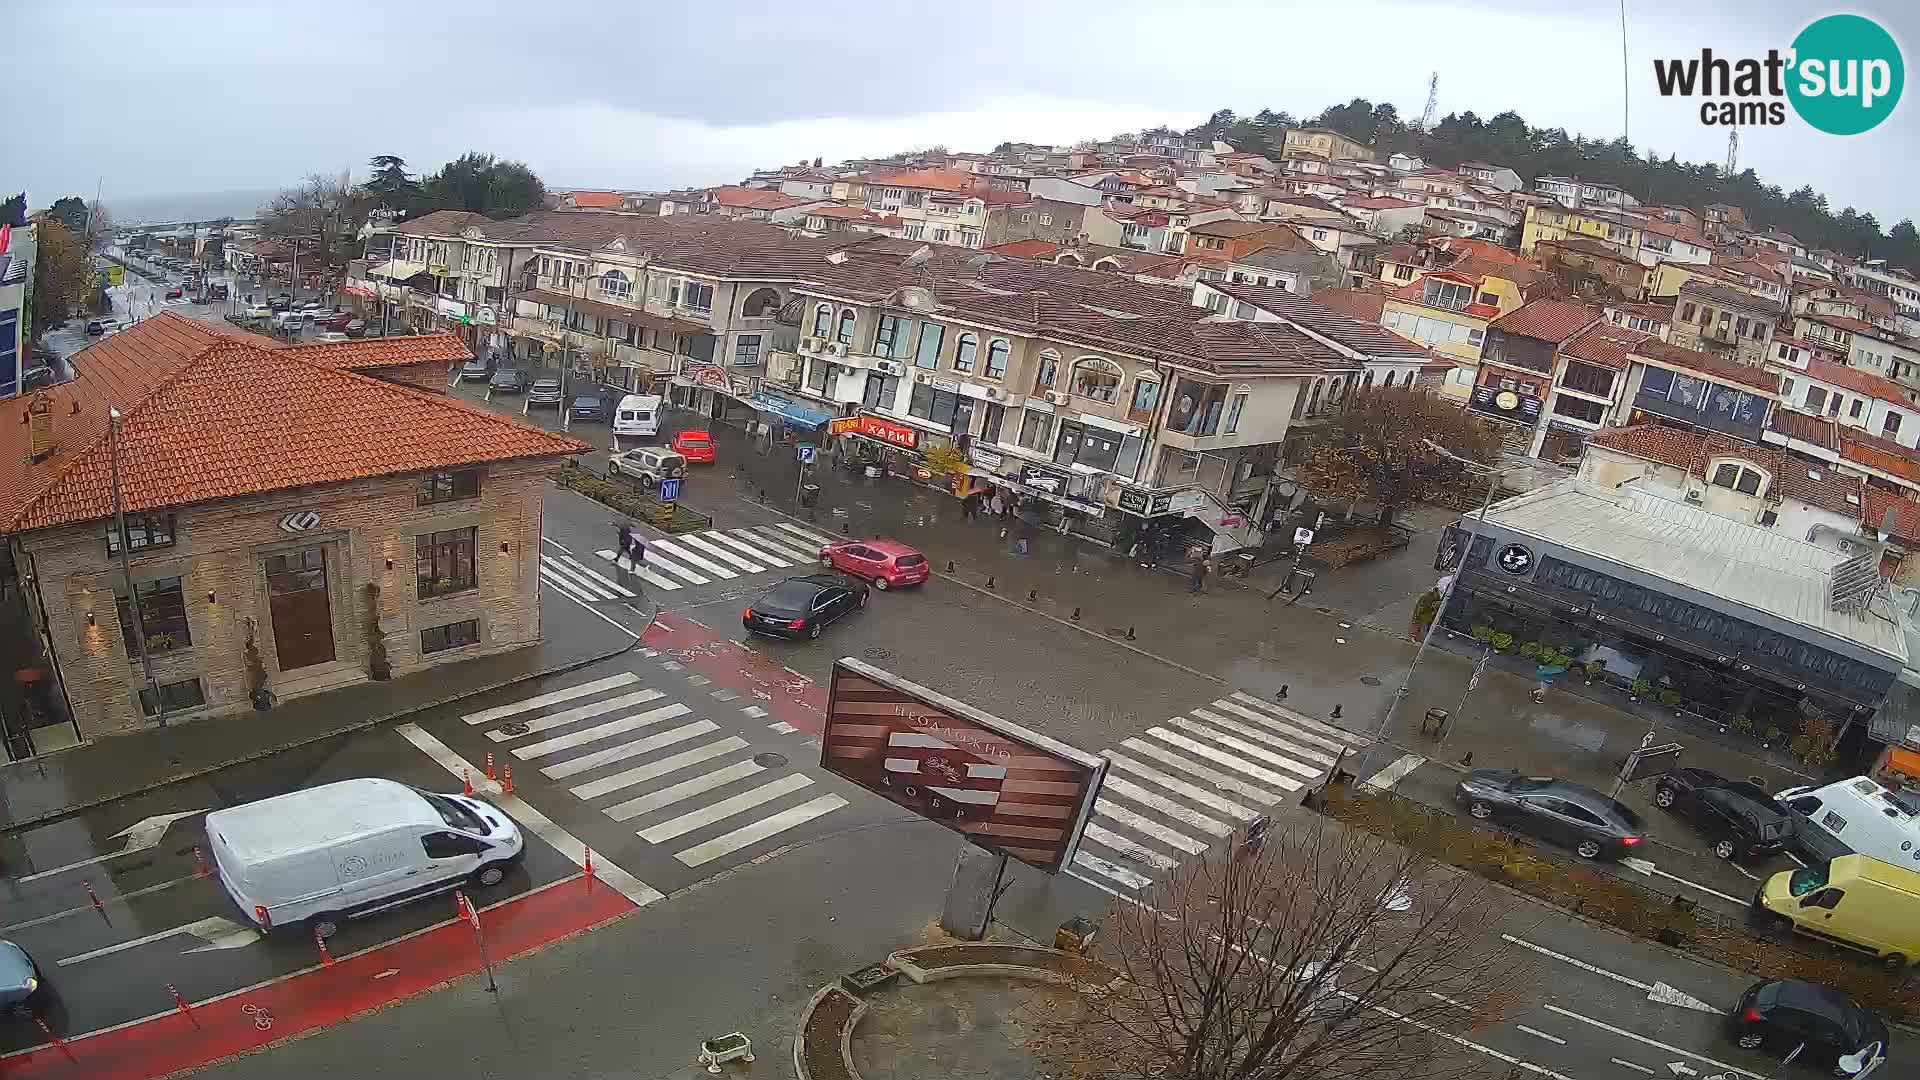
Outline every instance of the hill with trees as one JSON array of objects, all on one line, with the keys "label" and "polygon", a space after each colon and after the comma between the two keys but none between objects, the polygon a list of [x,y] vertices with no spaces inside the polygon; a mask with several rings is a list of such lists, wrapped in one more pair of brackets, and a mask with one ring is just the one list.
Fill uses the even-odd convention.
[{"label": "hill with trees", "polygon": [[1277,162],[1285,129],[1300,126],[1325,127],[1374,146],[1383,157],[1398,151],[1416,155],[1434,166],[1452,168],[1465,161],[1483,161],[1512,167],[1528,184],[1541,175],[1572,176],[1622,187],[1645,203],[1682,205],[1697,208],[1716,202],[1741,207],[1755,227],[1783,229],[1806,244],[1855,256],[1884,259],[1900,267],[1920,268],[1920,233],[1909,218],[1884,231],[1873,214],[1848,206],[1835,213],[1825,196],[1806,185],[1790,192],[1761,178],[1751,167],[1727,177],[1719,164],[1685,162],[1641,151],[1624,138],[1590,139],[1556,128],[1534,128],[1513,110],[1484,119],[1473,112],[1449,114],[1424,132],[1402,118],[1394,104],[1357,98],[1304,119],[1266,110],[1244,118],[1225,108],[1185,134],[1223,141],[1243,151],[1270,154]]}]

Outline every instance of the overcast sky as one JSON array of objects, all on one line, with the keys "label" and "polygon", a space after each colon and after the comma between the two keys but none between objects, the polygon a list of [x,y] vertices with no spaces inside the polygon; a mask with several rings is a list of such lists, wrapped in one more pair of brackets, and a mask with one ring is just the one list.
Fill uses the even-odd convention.
[{"label": "overcast sky", "polygon": [[[1356,96],[1393,101],[1409,119],[1423,108],[1429,71],[1439,68],[1439,112],[1518,110],[1531,124],[1613,138],[1623,126],[1619,14],[1613,3],[1530,0],[1395,2],[971,0],[967,3],[693,3],[332,0],[321,6],[243,0],[10,0],[9,121],[6,190],[26,188],[35,207],[103,183],[106,198],[280,187],[314,171],[363,173],[370,155],[394,152],[426,172],[468,148],[524,160],[551,185],[661,188],[734,182],[752,169],[822,155],[829,161],[935,144],[982,151],[1005,139],[1061,143],[1154,125],[1191,126],[1219,107],[1309,114]],[[1693,54],[1752,55],[1787,45],[1802,24],[1836,9],[1781,0],[1626,0],[1633,143],[1694,161],[1723,161],[1726,132],[1699,124],[1696,105],[1656,96],[1650,58]],[[1742,128],[1741,162],[1789,189],[1805,182],[1890,224],[1908,215],[1920,116],[1911,100],[1875,132],[1849,139],[1821,135],[1791,117],[1784,128]],[[1876,2],[1849,8],[1878,18],[1906,44],[1920,39],[1920,5]]]}]

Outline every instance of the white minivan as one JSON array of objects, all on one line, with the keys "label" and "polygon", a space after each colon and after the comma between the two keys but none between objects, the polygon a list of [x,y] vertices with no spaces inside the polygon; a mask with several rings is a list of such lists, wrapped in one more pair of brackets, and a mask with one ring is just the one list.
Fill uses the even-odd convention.
[{"label": "white minivan", "polygon": [[1820,786],[1805,786],[1782,790],[1774,797],[1795,816],[1795,844],[1809,861],[1828,861],[1854,852],[1913,871],[1920,868],[1920,806],[1910,795],[1892,793],[1870,777],[1861,776]]},{"label": "white minivan", "polygon": [[465,884],[488,887],[502,881],[509,866],[524,854],[524,840],[516,824],[497,808],[474,798],[428,792],[387,779],[365,778],[337,782],[208,813],[204,823],[221,882],[243,913],[263,930],[305,922],[319,938],[331,937],[345,919],[367,915]]},{"label": "white minivan", "polygon": [[626,395],[621,398],[615,410],[610,427],[617,449],[621,437],[631,438],[652,437],[658,434],[662,398],[658,395]]}]

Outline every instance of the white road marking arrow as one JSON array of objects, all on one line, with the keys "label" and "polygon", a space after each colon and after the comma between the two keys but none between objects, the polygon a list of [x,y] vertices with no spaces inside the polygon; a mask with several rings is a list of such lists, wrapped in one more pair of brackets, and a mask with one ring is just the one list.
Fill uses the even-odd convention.
[{"label": "white road marking arrow", "polygon": [[1743,907],[1747,905],[1748,901],[1674,875],[1660,869],[1650,860],[1629,857],[1619,860],[1622,864],[1644,875],[1662,877],[1701,892],[1709,894]]},{"label": "white road marking arrow", "polygon": [[1721,1010],[1666,983],[1661,982],[1654,985],[1648,995],[1648,1001],[1656,1003],[1664,1004],[1711,1013],[1719,1013]]},{"label": "white road marking arrow", "polygon": [[187,951],[196,952],[243,947],[260,939],[259,931],[242,927],[231,920],[221,917],[211,917],[59,960],[58,966],[67,966],[183,934],[191,935],[208,943],[206,947]]},{"label": "white road marking arrow", "polygon": [[1694,1077],[1699,1075],[1697,1071],[1682,1062],[1671,1062],[1666,1066],[1672,1074],[1677,1077],[1682,1076]]},{"label": "white road marking arrow", "polygon": [[150,816],[115,834],[112,838],[124,838],[124,843],[119,850],[26,876],[17,880],[22,884],[156,847],[172,823],[181,819],[204,813],[204,808],[170,814]]}]

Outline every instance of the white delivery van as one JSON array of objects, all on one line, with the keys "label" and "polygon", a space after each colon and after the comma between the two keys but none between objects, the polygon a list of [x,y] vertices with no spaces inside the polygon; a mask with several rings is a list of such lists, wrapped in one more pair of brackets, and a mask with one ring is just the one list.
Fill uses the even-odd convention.
[{"label": "white delivery van", "polygon": [[658,395],[626,395],[621,398],[613,414],[611,429],[617,449],[622,436],[630,439],[658,436],[662,398]]},{"label": "white delivery van", "polygon": [[1861,776],[1825,785],[1790,788],[1778,792],[1774,797],[1796,817],[1794,843],[1809,861],[1822,862],[1857,853],[1910,870],[1920,870],[1920,806],[1911,796],[1892,793],[1870,777]]},{"label": "white delivery van", "polygon": [[345,919],[367,915],[464,884],[488,886],[500,883],[509,865],[524,854],[524,841],[516,824],[500,810],[475,798],[426,792],[388,779],[362,778],[323,785],[209,813],[204,824],[221,882],[243,913],[263,930],[306,922],[322,939],[333,935]]}]

